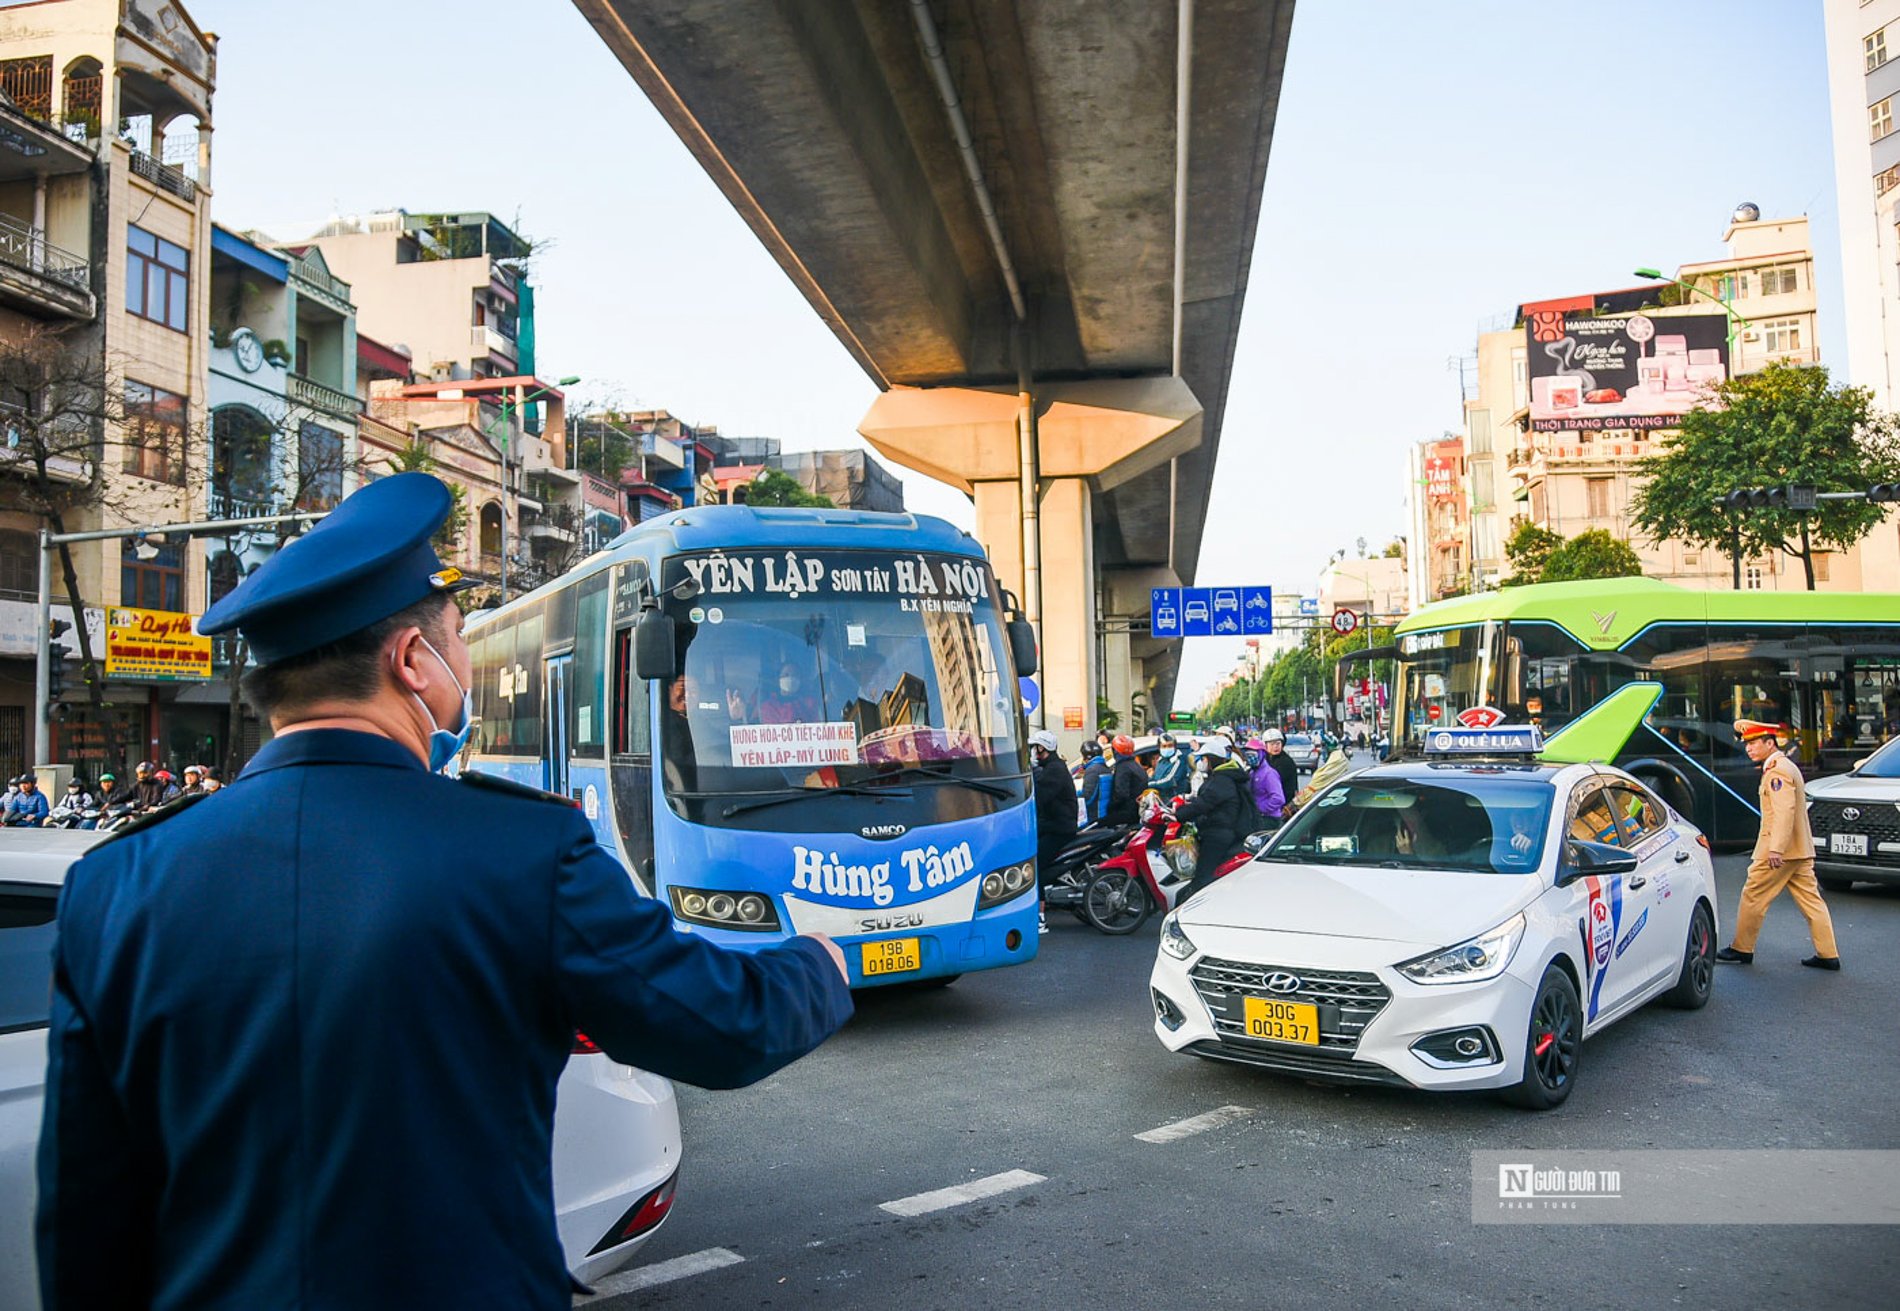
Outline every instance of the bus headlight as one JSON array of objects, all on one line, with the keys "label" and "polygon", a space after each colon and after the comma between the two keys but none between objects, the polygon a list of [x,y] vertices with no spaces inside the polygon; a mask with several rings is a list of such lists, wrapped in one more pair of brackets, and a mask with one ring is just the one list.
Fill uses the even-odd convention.
[{"label": "bus headlight", "polygon": [[674,918],[686,922],[740,931],[776,932],[781,929],[773,900],[760,894],[696,889],[674,886],[668,889]]},{"label": "bus headlight", "polygon": [[1034,887],[1036,881],[1034,860],[1028,860],[1000,868],[982,876],[977,907],[979,911],[1008,902]]}]

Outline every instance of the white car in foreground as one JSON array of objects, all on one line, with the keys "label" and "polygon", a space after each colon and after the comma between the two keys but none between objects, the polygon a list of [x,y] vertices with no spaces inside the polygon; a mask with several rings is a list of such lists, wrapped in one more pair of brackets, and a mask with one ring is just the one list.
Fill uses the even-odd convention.
[{"label": "white car in foreground", "polygon": [[[585,1285],[630,1260],[665,1220],[673,1202],[682,1150],[676,1098],[670,1081],[614,1062],[581,1040],[557,1084],[552,1167],[558,1230],[570,1271]],[[37,1147],[44,1091],[51,957],[57,896],[68,867],[101,835],[93,832],[19,829],[0,834],[0,1309],[38,1306],[33,1234]],[[115,1253],[101,1251],[100,1260],[115,1260]]]},{"label": "white car in foreground", "polygon": [[1702,835],[1631,776],[1594,765],[1555,766],[1491,755],[1376,767],[1339,781],[1297,813],[1256,860],[1208,888],[1165,921],[1151,984],[1157,1037],[1171,1050],[1313,1078],[1434,1089],[1494,1089],[1539,1110],[1560,1104],[1575,1085],[1582,1041],[1655,998],[1697,1009],[1712,992],[1717,904],[1710,855]]}]

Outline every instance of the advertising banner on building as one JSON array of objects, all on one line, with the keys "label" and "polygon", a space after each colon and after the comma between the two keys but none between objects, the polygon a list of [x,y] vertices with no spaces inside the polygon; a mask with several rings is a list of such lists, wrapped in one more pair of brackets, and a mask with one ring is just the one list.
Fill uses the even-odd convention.
[{"label": "advertising banner on building", "polygon": [[1432,500],[1452,500],[1456,493],[1455,467],[1457,462],[1454,457],[1430,456],[1424,460],[1424,473],[1427,495]]},{"label": "advertising banner on building", "polygon": [[1532,308],[1525,314],[1531,423],[1533,431],[1648,430],[1671,427],[1728,376],[1727,319],[1718,313],[1655,317],[1639,313],[1598,317],[1588,312]]},{"label": "advertising banner on building", "polygon": [[212,675],[212,640],[194,633],[196,615],[116,607],[109,611],[105,635],[106,677],[142,681],[208,680]]}]

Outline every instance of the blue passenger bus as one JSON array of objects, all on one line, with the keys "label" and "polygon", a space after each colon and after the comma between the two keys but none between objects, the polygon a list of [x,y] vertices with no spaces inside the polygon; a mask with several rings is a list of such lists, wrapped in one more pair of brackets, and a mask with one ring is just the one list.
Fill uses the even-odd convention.
[{"label": "blue passenger bus", "polygon": [[854,986],[929,980],[1030,960],[1037,948],[1033,810],[1017,678],[1035,668],[1034,639],[971,536],[936,518],[843,511],[710,506],[677,511],[640,525],[554,583],[469,621],[478,725],[465,765],[572,797],[645,892],[667,902],[679,927],[731,946],[760,946],[806,930],[829,933],[843,945]]}]

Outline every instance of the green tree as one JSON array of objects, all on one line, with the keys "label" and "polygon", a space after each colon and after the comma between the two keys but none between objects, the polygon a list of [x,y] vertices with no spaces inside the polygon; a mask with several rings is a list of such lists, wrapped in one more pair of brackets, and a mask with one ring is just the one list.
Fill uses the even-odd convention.
[{"label": "green tree", "polygon": [[1643,572],[1641,560],[1632,548],[1603,529],[1592,529],[1569,539],[1547,557],[1540,580],[1547,582],[1638,576]]},{"label": "green tree", "polygon": [[1505,543],[1505,552],[1512,571],[1505,585],[1522,585],[1546,581],[1545,568],[1549,559],[1565,542],[1560,534],[1537,525],[1527,519],[1520,522]]},{"label": "green tree", "polygon": [[801,506],[830,508],[834,505],[829,498],[809,492],[794,478],[780,470],[768,470],[745,488],[745,503],[755,507]]},{"label": "green tree", "polygon": [[[458,549],[468,523],[467,488],[459,483],[443,480],[451,495],[451,507],[447,518],[432,539],[437,546],[451,550]],[[428,440],[418,435],[384,462],[391,473],[414,472],[435,473],[440,463],[431,452]]]},{"label": "green tree", "polygon": [[1831,385],[1822,366],[1775,364],[1718,385],[1709,400],[1683,416],[1678,436],[1663,451],[1638,466],[1645,481],[1634,496],[1634,523],[1654,540],[1675,539],[1703,548],[1735,549],[1749,556],[1779,551],[1803,561],[1809,591],[1814,589],[1813,548],[1847,549],[1883,521],[1883,507],[1860,501],[1823,501],[1811,512],[1763,508],[1732,514],[1721,506],[1724,495],[1739,488],[1809,483],[1821,491],[1863,491],[1872,483],[1900,479],[1900,436],[1893,416],[1875,411],[1868,389]]},{"label": "green tree", "polygon": [[574,439],[576,468],[597,474],[610,481],[617,481],[623,470],[633,464],[638,453],[637,436],[612,417],[599,415],[587,415],[575,419],[569,426]]}]

